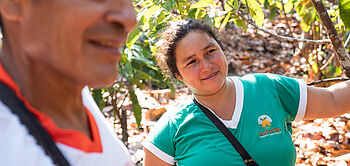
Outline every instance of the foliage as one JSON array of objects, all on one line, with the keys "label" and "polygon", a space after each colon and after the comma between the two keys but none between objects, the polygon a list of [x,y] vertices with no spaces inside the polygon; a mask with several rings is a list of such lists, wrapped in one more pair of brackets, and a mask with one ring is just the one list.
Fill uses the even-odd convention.
[{"label": "foliage", "polygon": [[350,29],[350,0],[340,0],[339,3],[340,13],[340,17],[341,15],[342,20],[346,26],[346,27]]},{"label": "foliage", "polygon": [[[310,0],[219,0],[152,0],[133,0],[137,12],[138,26],[129,34],[126,45],[123,50],[123,55],[120,64],[120,79],[117,84],[110,88],[100,89],[94,89],[92,92],[95,99],[101,109],[106,105],[111,105],[115,106],[114,110],[120,118],[118,111],[120,109],[117,103],[123,101],[128,96],[132,102],[132,107],[138,126],[141,120],[141,108],[138,102],[135,90],[137,88],[143,89],[147,87],[168,88],[174,90],[174,86],[167,81],[164,81],[161,73],[156,65],[155,60],[152,55],[156,54],[157,48],[156,43],[169,22],[184,19],[200,19],[205,21],[215,27],[221,29],[226,28],[228,24],[237,26],[245,30],[247,29],[247,24],[246,20],[252,20],[257,25],[262,27],[266,16],[269,21],[273,21],[278,17],[282,19],[284,15],[297,16],[300,28],[306,33],[310,33],[314,40],[322,38],[322,30],[319,24],[320,20],[315,9]],[[304,56],[310,65],[308,66],[309,77],[316,79],[333,77],[340,74],[341,69],[333,63],[322,70],[320,69],[328,55],[323,51],[312,46],[310,53]],[[339,33],[349,34],[345,30],[344,24],[349,27],[350,0],[340,0],[339,6],[327,1],[324,2],[329,14]],[[328,45],[322,45],[322,49],[328,48]],[[343,22],[338,21],[339,14]],[[117,97],[119,92],[123,94]],[[118,102],[113,104],[112,102]]]}]

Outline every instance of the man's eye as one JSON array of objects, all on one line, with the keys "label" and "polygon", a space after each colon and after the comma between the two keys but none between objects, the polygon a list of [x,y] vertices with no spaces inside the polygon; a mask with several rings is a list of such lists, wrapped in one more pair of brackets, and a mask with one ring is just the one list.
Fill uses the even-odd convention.
[{"label": "man's eye", "polygon": [[192,60],[188,63],[187,64],[186,66],[188,66],[196,62],[194,61],[196,60]]}]

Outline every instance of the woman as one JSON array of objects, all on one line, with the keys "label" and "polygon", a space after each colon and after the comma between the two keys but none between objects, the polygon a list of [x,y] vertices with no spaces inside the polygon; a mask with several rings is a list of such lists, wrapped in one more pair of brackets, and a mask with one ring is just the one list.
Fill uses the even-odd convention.
[{"label": "woman", "polygon": [[[295,148],[291,138],[292,130],[291,121],[321,118],[328,118],[350,112],[350,106],[347,99],[350,95],[349,82],[340,83],[328,88],[307,87],[304,81],[272,74],[252,74],[241,77],[227,77],[227,62],[220,43],[214,33],[207,24],[197,20],[182,20],[171,25],[164,33],[157,58],[159,64],[163,71],[186,84],[193,93],[195,100],[211,110],[226,126],[255,161],[260,165],[295,165],[296,155]],[[179,110],[165,114],[153,129],[143,144],[145,148],[145,166],[154,165],[199,165],[245,165],[242,158],[225,137],[194,102],[190,102],[181,106]]]}]

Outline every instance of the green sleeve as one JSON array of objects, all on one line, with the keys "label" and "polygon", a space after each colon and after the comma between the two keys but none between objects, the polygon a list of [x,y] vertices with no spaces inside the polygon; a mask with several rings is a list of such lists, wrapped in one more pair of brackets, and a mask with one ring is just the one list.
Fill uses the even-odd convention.
[{"label": "green sleeve", "polygon": [[174,140],[173,138],[177,130],[177,128],[170,118],[170,116],[168,112],[167,112],[158,120],[157,124],[153,127],[143,143],[142,143],[145,148],[164,161],[170,164],[174,164],[175,149]]},{"label": "green sleeve", "polygon": [[306,105],[306,101],[307,97],[306,92],[306,85],[304,81],[302,80],[286,77],[278,75],[273,75],[274,79],[275,86],[277,90],[280,101],[283,107],[287,114],[287,118],[286,119],[287,123],[289,123],[295,120],[302,120],[303,117],[305,113]]}]

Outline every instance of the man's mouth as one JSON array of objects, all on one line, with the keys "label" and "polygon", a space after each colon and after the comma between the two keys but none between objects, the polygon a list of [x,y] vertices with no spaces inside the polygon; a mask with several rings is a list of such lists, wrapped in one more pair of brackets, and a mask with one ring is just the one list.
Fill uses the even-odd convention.
[{"label": "man's mouth", "polygon": [[209,80],[213,79],[218,75],[219,71],[215,72],[211,74],[207,77],[206,77],[201,80]]},{"label": "man's mouth", "polygon": [[90,43],[91,43],[98,46],[107,47],[114,48],[118,49],[120,44],[119,42],[108,40],[91,40]]},{"label": "man's mouth", "polygon": [[111,55],[119,55],[121,54],[120,49],[120,47],[121,43],[117,41],[111,40],[89,40],[89,43],[94,46],[100,50],[104,52],[106,52]]}]

